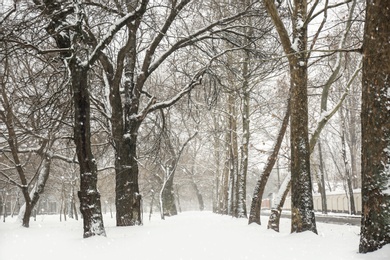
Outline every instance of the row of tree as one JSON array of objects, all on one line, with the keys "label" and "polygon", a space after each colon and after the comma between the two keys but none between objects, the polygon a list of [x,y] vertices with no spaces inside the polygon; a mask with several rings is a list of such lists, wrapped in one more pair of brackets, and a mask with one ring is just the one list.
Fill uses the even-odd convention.
[{"label": "row of tree", "polygon": [[[342,172],[349,198],[358,184],[358,112],[359,74],[362,68],[362,150],[361,179],[363,204],[360,252],[372,251],[390,242],[389,205],[389,87],[387,78],[390,71],[388,33],[386,1],[377,0],[364,4],[356,0],[343,1],[269,0],[201,1],[177,0],[53,1],[34,0],[25,2],[5,1],[2,5],[2,15],[0,19],[1,97],[0,118],[2,122],[0,140],[1,184],[17,186],[24,197],[23,226],[29,227],[31,213],[44,189],[50,175],[62,174],[69,164],[78,166],[79,174],[71,177],[73,187],[76,182],[80,185],[78,196],[84,224],[84,236],[105,235],[100,194],[98,190],[98,177],[107,179],[108,190],[114,193],[117,226],[142,225],[143,197],[148,196],[151,210],[157,198],[162,218],[177,214],[179,203],[175,176],[184,175],[195,193],[201,210],[205,207],[202,191],[212,187],[213,210],[218,213],[247,218],[247,183],[255,183],[260,160],[266,162],[254,188],[249,215],[249,223],[260,223],[261,202],[274,165],[287,167],[285,180],[279,186],[278,203],[270,218],[269,227],[278,230],[278,222],[284,201],[291,187],[292,205],[292,232],[311,231],[317,233],[312,199],[313,181],[324,199],[322,207],[326,212],[326,162],[333,161],[335,171]],[[332,141],[325,148],[319,140],[331,138],[332,127],[331,118],[340,123],[341,166],[332,152]],[[364,36],[361,31],[366,11]]]}]

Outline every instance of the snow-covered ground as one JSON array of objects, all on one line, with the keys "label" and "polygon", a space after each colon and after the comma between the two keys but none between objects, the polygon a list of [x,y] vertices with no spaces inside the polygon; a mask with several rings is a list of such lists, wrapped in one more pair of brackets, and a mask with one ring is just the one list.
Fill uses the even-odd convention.
[{"label": "snow-covered ground", "polygon": [[145,219],[144,226],[128,227],[115,227],[115,220],[106,215],[104,220],[108,237],[94,237],[86,239],[82,239],[82,221],[71,220],[59,222],[59,216],[42,215],[37,217],[37,221],[31,221],[31,227],[27,229],[22,227],[12,219],[8,218],[5,223],[0,222],[0,260],[19,260],[23,259],[36,260],[78,260],[87,259],[91,260],[130,259],[150,259],[154,260],[177,259],[227,260],[254,259],[278,260],[309,259],[343,259],[347,260],[352,259],[390,259],[390,244],[375,253],[361,254],[357,253],[359,240],[359,227],[355,226],[317,223],[319,235],[308,232],[297,234],[289,234],[290,221],[282,218],[280,234],[266,229],[267,217],[262,218],[263,226],[253,225],[247,226],[247,220],[218,215],[208,212],[188,212],[163,220],[158,219],[157,213],[151,221]]}]

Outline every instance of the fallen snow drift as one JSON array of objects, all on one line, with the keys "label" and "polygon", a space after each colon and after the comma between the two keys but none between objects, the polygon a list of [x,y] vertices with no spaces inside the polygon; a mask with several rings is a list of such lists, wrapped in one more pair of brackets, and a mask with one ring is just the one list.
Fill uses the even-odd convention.
[{"label": "fallen snow drift", "polygon": [[36,260],[87,259],[91,260],[108,259],[157,259],[161,260],[170,259],[200,259],[205,260],[226,259],[275,259],[279,260],[288,259],[327,259],[376,259],[390,259],[390,244],[376,252],[367,254],[358,254],[359,233],[360,228],[356,226],[317,223],[319,235],[308,232],[297,234],[289,234],[290,222],[287,218],[281,220],[281,232],[277,233],[266,229],[267,217],[262,218],[262,227],[255,224],[248,226],[246,219],[236,219],[207,212],[187,212],[161,221],[156,214],[151,221],[145,220],[144,226],[128,227],[115,227],[115,220],[106,215],[104,220],[107,233],[107,237],[94,237],[86,239],[82,239],[82,221],[71,220],[59,222],[59,216],[42,215],[37,217],[37,221],[31,221],[31,227],[27,229],[20,226],[14,219],[8,218],[5,223],[0,222],[0,260],[18,260],[23,259]]}]

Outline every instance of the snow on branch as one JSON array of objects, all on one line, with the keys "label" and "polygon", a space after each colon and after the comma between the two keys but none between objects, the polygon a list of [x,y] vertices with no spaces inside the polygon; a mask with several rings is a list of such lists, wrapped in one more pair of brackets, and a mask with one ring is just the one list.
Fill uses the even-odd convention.
[{"label": "snow on branch", "polygon": [[[247,9],[234,15],[226,17],[208,25],[181,39],[175,43],[155,61],[150,65],[147,71],[147,76],[151,74],[155,70],[156,70],[161,63],[174,52],[179,49],[211,37],[211,34],[216,34],[211,30],[218,26],[223,26],[228,24],[232,22],[238,18],[248,14],[248,9]],[[205,32],[210,32],[210,35],[202,36]]]},{"label": "snow on branch", "polygon": [[188,93],[195,87],[201,84],[204,75],[209,69],[212,63],[218,58],[226,54],[226,53],[236,51],[242,49],[242,47],[239,47],[235,48],[227,49],[220,53],[212,57],[206,65],[202,68],[194,75],[189,83],[180,91],[174,96],[171,99],[164,101],[156,103],[149,108],[146,112],[148,113],[159,109],[166,108],[174,104],[181,99],[184,95]]},{"label": "snow on branch", "polygon": [[0,171],[0,174],[6,178],[9,182],[20,188],[24,187],[23,186],[23,185],[20,184],[15,181],[9,176],[2,171]]},{"label": "snow on branch", "polygon": [[128,23],[138,18],[146,11],[146,7],[148,2],[148,0],[142,0],[140,7],[133,12],[128,14],[123,17],[119,19],[112,25],[107,33],[103,38],[97,45],[90,55],[88,61],[84,62],[81,66],[86,66],[94,63],[98,57],[100,53],[112,40],[115,34]]},{"label": "snow on branch", "polygon": [[346,89],[338,102],[334,107],[334,108],[328,111],[323,111],[320,116],[318,120],[317,126],[312,136],[311,135],[310,143],[309,148],[310,146],[310,152],[312,152],[322,130],[326,124],[334,114],[338,111],[349,92],[351,86],[354,80],[355,79],[362,68],[362,60],[361,60],[358,67],[356,69],[351,77],[347,83]]}]

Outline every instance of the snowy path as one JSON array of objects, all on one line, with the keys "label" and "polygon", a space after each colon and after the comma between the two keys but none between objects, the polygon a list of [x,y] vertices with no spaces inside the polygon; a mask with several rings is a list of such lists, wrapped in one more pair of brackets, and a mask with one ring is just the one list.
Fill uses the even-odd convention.
[{"label": "snowy path", "polygon": [[[76,260],[87,259],[91,260],[108,259],[157,259],[161,260],[170,259],[174,260],[185,259],[218,259],[223,260],[232,259],[236,260],[245,259],[287,259],[291,260],[296,259],[347,259],[390,259],[390,245],[374,253],[363,255],[357,253],[359,238],[359,227],[353,226],[318,223],[319,236],[307,232],[300,234],[289,234],[289,219],[282,219],[281,227],[282,233],[277,233],[266,229],[265,225],[260,226],[254,225],[248,226],[246,220],[217,215],[207,212],[187,212],[163,221],[158,219],[157,213],[151,221],[145,220],[145,225],[138,227],[115,227],[115,221],[107,216],[105,218],[107,237],[95,237],[87,239],[82,239],[82,222],[71,220],[59,223],[58,216],[39,216],[36,222],[32,222],[30,230],[21,227],[10,219],[5,223],[0,223],[0,260],[14,260],[27,259],[32,260],[71,259]],[[266,217],[261,220],[266,223]]]}]

